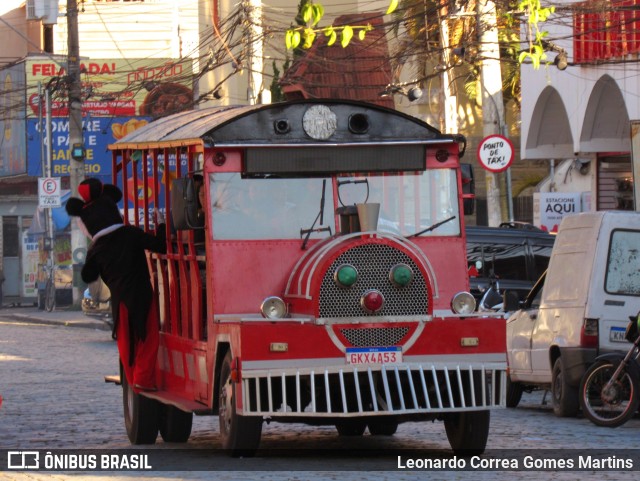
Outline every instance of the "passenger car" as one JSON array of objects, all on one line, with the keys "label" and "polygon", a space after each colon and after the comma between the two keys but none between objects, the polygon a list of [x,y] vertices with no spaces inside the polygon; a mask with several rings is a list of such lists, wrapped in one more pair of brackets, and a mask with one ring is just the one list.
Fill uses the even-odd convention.
[{"label": "passenger car", "polygon": [[519,300],[523,301],[539,277],[547,268],[556,237],[529,224],[515,223],[506,223],[498,227],[466,226],[467,244],[467,259],[470,276],[470,282],[471,292],[478,302],[494,278],[499,282],[500,292],[507,290],[515,292],[518,296]]}]

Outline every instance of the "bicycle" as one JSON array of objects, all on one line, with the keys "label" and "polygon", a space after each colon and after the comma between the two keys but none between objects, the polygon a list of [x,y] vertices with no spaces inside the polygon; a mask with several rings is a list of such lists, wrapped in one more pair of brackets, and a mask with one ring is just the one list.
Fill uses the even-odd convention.
[{"label": "bicycle", "polygon": [[55,275],[55,271],[57,267],[54,263],[49,263],[45,264],[41,264],[46,276],[46,280],[44,292],[44,307],[47,312],[50,312],[54,310],[56,303],[56,292]]}]

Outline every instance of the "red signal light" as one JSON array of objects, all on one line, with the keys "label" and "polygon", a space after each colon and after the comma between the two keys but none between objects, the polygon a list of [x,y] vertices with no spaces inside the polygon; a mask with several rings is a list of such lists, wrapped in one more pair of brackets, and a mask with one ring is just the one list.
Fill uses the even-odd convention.
[{"label": "red signal light", "polygon": [[375,290],[371,290],[364,293],[361,299],[360,303],[362,308],[369,313],[375,313],[381,310],[384,304],[384,298],[381,292]]}]

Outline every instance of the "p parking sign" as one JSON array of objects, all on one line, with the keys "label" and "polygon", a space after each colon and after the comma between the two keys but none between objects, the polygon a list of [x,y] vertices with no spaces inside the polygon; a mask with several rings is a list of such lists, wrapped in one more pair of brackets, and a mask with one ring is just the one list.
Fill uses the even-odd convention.
[{"label": "p parking sign", "polygon": [[61,207],[61,192],[60,177],[41,177],[38,184],[39,206],[45,208],[56,208]]}]

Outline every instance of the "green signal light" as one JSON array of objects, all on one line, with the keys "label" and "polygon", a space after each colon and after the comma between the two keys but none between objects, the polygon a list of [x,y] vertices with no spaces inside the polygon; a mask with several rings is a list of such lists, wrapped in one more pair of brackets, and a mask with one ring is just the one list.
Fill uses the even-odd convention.
[{"label": "green signal light", "polygon": [[408,285],[412,281],[413,277],[413,271],[408,265],[404,264],[396,264],[392,269],[389,276],[390,280],[395,286],[400,287],[404,287]]},{"label": "green signal light", "polygon": [[358,273],[355,267],[348,264],[339,266],[334,275],[334,279],[337,284],[341,287],[351,287],[357,280]]}]

